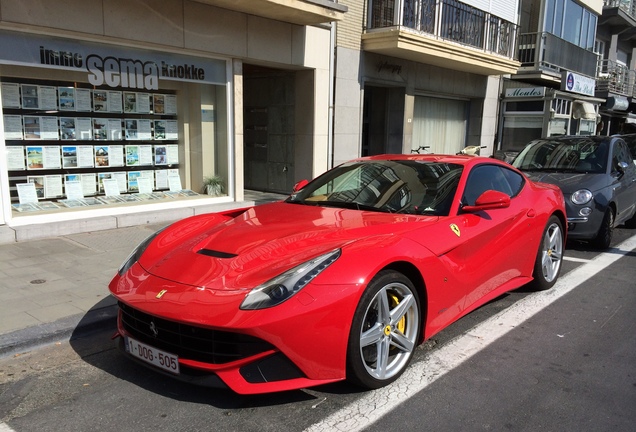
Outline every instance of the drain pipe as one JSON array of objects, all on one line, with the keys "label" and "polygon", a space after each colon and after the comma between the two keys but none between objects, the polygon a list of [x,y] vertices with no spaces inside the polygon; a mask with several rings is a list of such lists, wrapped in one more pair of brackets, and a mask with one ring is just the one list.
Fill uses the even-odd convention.
[{"label": "drain pipe", "polygon": [[335,85],[334,81],[335,73],[335,56],[336,58],[335,49],[335,23],[333,20],[330,24],[330,40],[329,75],[329,92],[328,99],[329,97],[328,120],[328,146],[327,165],[327,169],[331,169],[333,166],[334,150],[334,102],[334,89]]}]

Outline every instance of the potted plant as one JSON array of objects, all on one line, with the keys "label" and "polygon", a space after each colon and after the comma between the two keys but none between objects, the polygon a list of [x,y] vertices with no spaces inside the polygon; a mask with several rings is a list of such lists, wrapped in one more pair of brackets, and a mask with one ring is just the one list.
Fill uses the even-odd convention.
[{"label": "potted plant", "polygon": [[223,192],[223,181],[221,177],[216,175],[204,177],[203,182],[204,192],[212,196],[220,196]]}]

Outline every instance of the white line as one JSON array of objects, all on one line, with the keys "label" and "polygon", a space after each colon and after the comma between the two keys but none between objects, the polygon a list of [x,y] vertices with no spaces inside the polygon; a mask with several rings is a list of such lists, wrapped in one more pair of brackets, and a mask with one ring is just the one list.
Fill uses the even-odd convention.
[{"label": "white line", "polygon": [[577,258],[573,257],[565,256],[564,255],[563,260],[566,260],[572,262],[587,263],[591,261],[590,259]]},{"label": "white line", "polygon": [[343,431],[350,432],[363,430],[396,407],[406,398],[412,396],[486,347],[558,299],[562,297],[593,276],[636,248],[636,235],[617,246],[598,256],[560,278],[552,289],[531,294],[508,308],[486,320],[427,356],[425,360],[411,365],[400,379],[388,386],[374,391],[370,391],[357,401],[333,413],[321,421],[307,428],[306,432],[335,431]]}]

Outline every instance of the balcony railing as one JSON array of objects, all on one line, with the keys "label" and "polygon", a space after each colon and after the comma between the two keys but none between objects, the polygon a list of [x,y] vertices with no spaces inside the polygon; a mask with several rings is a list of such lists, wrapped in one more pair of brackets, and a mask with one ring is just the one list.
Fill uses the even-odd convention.
[{"label": "balcony railing", "polygon": [[522,69],[530,69],[560,73],[563,71],[571,71],[592,77],[596,76],[597,60],[597,55],[593,52],[580,47],[547,32],[540,33],[527,33],[519,35],[518,58],[522,65]]},{"label": "balcony railing", "polygon": [[636,95],[636,71],[628,69],[630,68],[617,62],[605,59],[598,62],[596,81],[596,91],[602,93],[611,93],[628,97],[632,97]]},{"label": "balcony railing", "polygon": [[604,0],[604,8],[617,8],[621,10],[628,15],[635,19],[636,19],[636,0]]},{"label": "balcony railing", "polygon": [[513,58],[518,26],[512,23],[456,0],[369,0],[370,8],[369,30],[393,27],[404,29],[469,46],[509,58]]}]

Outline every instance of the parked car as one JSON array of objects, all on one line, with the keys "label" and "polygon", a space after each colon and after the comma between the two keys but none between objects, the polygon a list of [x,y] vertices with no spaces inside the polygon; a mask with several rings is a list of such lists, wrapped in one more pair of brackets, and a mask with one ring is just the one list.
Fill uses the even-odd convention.
[{"label": "parked car", "polygon": [[625,141],[629,148],[631,155],[632,159],[636,165],[636,134],[625,134],[619,136]]},{"label": "parked car", "polygon": [[614,227],[623,223],[630,228],[636,227],[636,167],[625,141],[619,137],[581,136],[564,136],[540,139],[530,142],[515,159],[512,164],[534,180],[558,185],[562,190],[566,200],[569,239],[589,240],[598,248],[604,249],[610,246]]},{"label": "parked car", "polygon": [[183,380],[214,386],[226,386],[239,393],[248,394],[298,389],[347,379],[365,388],[379,388],[397,379],[407,367],[417,345],[476,308],[510,290],[526,285],[539,290],[551,288],[559,276],[566,237],[564,196],[556,186],[535,184],[508,163],[476,156],[390,155],[358,159],[338,166],[309,183],[301,182],[286,201],[184,219],[146,239],[123,264],[108,287],[119,303],[117,335],[126,354],[145,365]]}]

